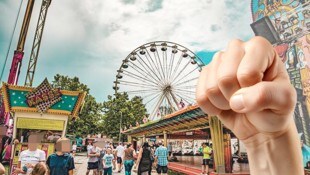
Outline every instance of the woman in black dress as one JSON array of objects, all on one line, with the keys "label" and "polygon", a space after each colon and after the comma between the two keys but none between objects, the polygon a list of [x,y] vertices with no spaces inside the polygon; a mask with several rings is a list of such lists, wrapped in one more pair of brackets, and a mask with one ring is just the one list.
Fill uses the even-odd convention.
[{"label": "woman in black dress", "polygon": [[138,169],[138,175],[149,175],[151,174],[152,162],[152,152],[149,146],[148,142],[145,142],[142,147],[142,149],[140,149],[139,154],[137,161]]}]

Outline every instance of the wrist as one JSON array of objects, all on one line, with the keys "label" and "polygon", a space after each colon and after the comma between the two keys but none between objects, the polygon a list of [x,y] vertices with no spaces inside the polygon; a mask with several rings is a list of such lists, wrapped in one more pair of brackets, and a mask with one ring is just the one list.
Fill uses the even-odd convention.
[{"label": "wrist", "polygon": [[286,130],[278,132],[272,133],[260,133],[245,140],[242,140],[246,148],[248,155],[249,162],[251,174],[252,175],[270,174],[273,175],[282,174],[280,175],[303,174],[302,159],[300,142],[294,122],[292,121]]}]

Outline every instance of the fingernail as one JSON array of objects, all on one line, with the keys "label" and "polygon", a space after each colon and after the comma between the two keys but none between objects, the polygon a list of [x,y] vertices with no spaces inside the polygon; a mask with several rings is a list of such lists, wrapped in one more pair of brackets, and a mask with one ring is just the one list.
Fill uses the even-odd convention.
[{"label": "fingernail", "polygon": [[230,101],[231,107],[233,110],[238,110],[238,111],[243,109],[245,108],[244,103],[243,95],[241,94],[236,94],[238,95],[234,95],[233,98],[232,96]]}]

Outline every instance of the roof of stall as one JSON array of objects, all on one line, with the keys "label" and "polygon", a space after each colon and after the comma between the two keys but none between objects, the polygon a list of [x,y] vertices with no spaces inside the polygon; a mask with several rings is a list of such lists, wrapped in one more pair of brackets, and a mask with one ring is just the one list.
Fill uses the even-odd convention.
[{"label": "roof of stall", "polygon": [[[39,112],[37,108],[33,107],[29,107],[26,102],[26,95],[30,92],[31,92],[36,88],[12,85],[5,83],[3,83],[3,85],[0,91],[1,94],[2,92],[5,110],[7,112]],[[74,91],[60,90],[61,94],[61,100],[55,104],[50,107],[51,108],[47,110],[47,113],[53,114],[64,115],[75,117],[77,117],[82,106],[84,102],[84,99],[86,95],[86,93],[82,91]]]},{"label": "roof of stall", "polygon": [[137,127],[132,128],[123,132],[124,134],[134,136],[142,136],[146,134],[147,132],[147,135],[156,135],[161,134],[165,131],[171,133],[191,130],[207,128],[209,127],[209,123],[207,115],[196,105],[194,105],[180,110],[168,115],[161,119],[155,121],[151,121],[147,123],[141,125]]}]

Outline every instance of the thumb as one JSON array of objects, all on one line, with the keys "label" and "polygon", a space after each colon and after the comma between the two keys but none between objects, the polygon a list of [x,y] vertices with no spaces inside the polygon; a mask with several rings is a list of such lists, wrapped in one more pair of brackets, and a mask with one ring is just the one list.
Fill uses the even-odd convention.
[{"label": "thumb", "polygon": [[238,113],[249,113],[262,111],[267,109],[271,110],[275,113],[281,114],[285,114],[293,110],[296,103],[296,91],[287,81],[283,82],[275,81],[271,82],[263,81],[252,86],[243,88],[234,93],[234,94],[230,99],[230,105],[231,109]]}]

